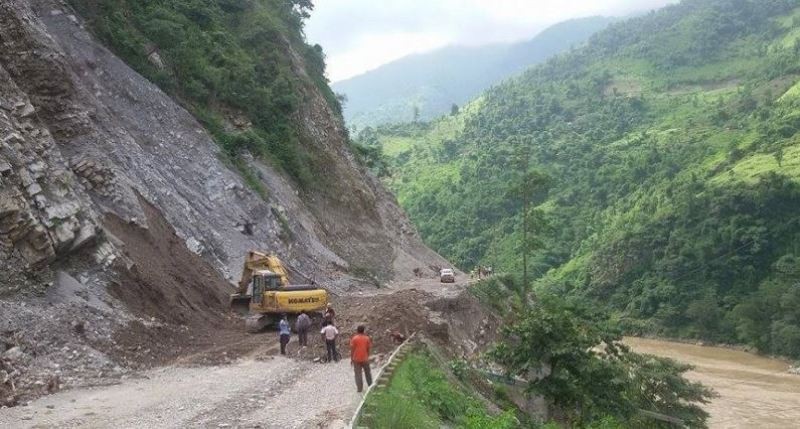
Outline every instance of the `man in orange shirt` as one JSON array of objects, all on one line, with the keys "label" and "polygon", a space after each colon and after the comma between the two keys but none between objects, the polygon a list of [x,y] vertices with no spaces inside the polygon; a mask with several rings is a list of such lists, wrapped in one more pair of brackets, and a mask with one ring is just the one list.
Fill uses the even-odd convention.
[{"label": "man in orange shirt", "polygon": [[351,359],[351,363],[354,368],[355,374],[355,380],[358,393],[363,391],[362,371],[367,383],[368,388],[372,383],[372,378],[369,363],[369,354],[372,343],[370,337],[365,334],[365,326],[360,324],[357,328],[357,333],[350,339]]}]

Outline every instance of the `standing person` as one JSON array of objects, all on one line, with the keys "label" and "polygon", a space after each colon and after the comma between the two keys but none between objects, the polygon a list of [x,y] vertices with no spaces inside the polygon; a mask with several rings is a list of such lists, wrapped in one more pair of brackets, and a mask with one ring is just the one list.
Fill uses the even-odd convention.
[{"label": "standing person", "polygon": [[308,331],[311,325],[311,318],[303,310],[298,317],[295,324],[295,329],[298,334],[299,345],[302,347],[306,347],[308,345],[308,341],[307,337]]},{"label": "standing person", "polygon": [[360,324],[357,328],[357,333],[350,339],[351,359],[351,363],[354,368],[357,391],[361,393],[363,389],[362,374],[366,379],[368,388],[372,383],[371,369],[369,365],[369,355],[372,342],[369,336],[365,334],[365,326]]},{"label": "standing person", "polygon": [[281,355],[286,355],[286,347],[289,342],[291,333],[289,323],[286,314],[283,314],[279,324],[280,351]]},{"label": "standing person", "polygon": [[339,332],[336,327],[332,324],[325,321],[323,323],[323,327],[321,331],[322,338],[326,344],[327,358],[327,362],[331,362],[335,361],[338,362],[339,358],[338,353],[336,349],[336,339]]},{"label": "standing person", "polygon": [[327,306],[326,310],[324,313],[324,320],[330,324],[332,325],[334,324],[335,312],[333,308],[331,303],[328,303]]}]

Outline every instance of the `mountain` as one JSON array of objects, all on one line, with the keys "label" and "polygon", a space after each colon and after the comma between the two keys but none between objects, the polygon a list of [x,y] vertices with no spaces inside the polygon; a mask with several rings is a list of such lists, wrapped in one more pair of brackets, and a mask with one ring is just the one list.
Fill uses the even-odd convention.
[{"label": "mountain", "polygon": [[460,105],[467,102],[490,86],[556,54],[583,43],[595,32],[606,27],[616,19],[605,17],[590,17],[562,22],[546,29],[529,41],[510,44],[498,44],[476,47],[450,46],[427,53],[405,57],[358,76],[332,84],[333,91],[347,96],[344,112],[347,123],[358,128],[413,120],[415,106],[418,110],[419,119],[428,120],[451,111],[453,104]]},{"label": "mountain", "polygon": [[[428,244],[467,270],[482,262],[500,271],[522,274],[521,249],[532,248],[528,267],[534,287],[606,307],[630,332],[683,337],[749,345],[765,352],[800,357],[800,247],[800,30],[800,2],[784,0],[685,0],[680,4],[617,24],[593,36],[586,46],[555,58],[487,91],[455,115],[424,123],[386,126],[361,133],[359,145],[382,149],[390,176],[386,178]],[[523,201],[531,201],[529,241],[522,244]],[[530,185],[542,175],[549,177],[549,186]]]},{"label": "mountain", "polygon": [[302,36],[303,5],[281,0],[148,2],[109,0],[80,1],[40,0],[0,2],[0,321],[0,374],[0,406],[66,387],[97,383],[128,370],[164,363],[199,347],[245,335],[239,320],[228,313],[228,300],[248,250],[257,249],[276,253],[290,266],[294,282],[318,281],[335,294],[363,284],[436,275],[428,266],[448,264],[424,245],[393,197],[353,155],[336,100],[323,77],[324,69],[319,46],[307,46]]}]

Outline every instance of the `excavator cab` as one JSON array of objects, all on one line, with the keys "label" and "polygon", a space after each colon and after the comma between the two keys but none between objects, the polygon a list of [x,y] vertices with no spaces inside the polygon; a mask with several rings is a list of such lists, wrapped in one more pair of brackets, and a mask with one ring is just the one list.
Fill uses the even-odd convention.
[{"label": "excavator cab", "polygon": [[265,293],[271,291],[277,291],[281,289],[281,276],[273,272],[266,270],[261,270],[253,273],[250,284],[248,285],[246,294],[233,294],[231,297],[231,308],[236,312],[240,314],[245,315],[249,313],[251,305],[257,307],[261,305],[263,301]]},{"label": "excavator cab", "polygon": [[252,280],[252,290],[251,294],[253,303],[260,303],[263,298],[263,293],[270,291],[278,291],[281,287],[281,280],[278,274],[268,271],[261,271],[255,273]]}]

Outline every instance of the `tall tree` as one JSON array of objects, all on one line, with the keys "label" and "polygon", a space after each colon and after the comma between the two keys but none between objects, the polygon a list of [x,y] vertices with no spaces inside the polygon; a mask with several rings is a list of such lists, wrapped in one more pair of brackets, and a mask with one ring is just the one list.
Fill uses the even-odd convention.
[{"label": "tall tree", "polygon": [[515,159],[517,178],[511,183],[510,194],[521,202],[522,208],[521,242],[519,246],[519,250],[523,267],[523,288],[527,288],[529,284],[528,271],[528,265],[529,253],[541,246],[541,240],[538,239],[537,234],[544,226],[544,217],[540,210],[533,208],[533,201],[546,193],[551,181],[549,176],[538,170],[531,170],[530,163],[530,145],[519,141],[516,146]]}]

